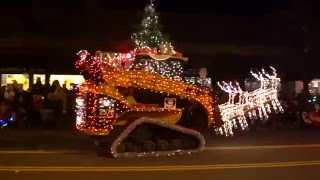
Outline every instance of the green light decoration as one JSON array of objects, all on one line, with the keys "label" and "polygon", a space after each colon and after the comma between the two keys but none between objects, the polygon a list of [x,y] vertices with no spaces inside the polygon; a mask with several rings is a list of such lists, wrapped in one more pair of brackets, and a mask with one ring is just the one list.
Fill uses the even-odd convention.
[{"label": "green light decoration", "polygon": [[[146,5],[145,9],[145,14],[139,29],[138,31],[132,34],[131,38],[134,44],[135,52],[139,54],[151,54],[150,58],[145,58],[140,59],[136,57],[133,69],[137,69],[154,73],[156,73],[162,76],[177,80],[182,80],[182,74],[183,69],[182,64],[182,54],[175,51],[173,46],[161,32],[159,29],[158,17],[153,0],[151,0],[149,4]],[[177,57],[169,61],[163,61],[171,58],[172,57]]]},{"label": "green light decoration", "polygon": [[145,47],[154,47],[158,48],[162,44],[169,43],[167,39],[165,38],[159,29],[158,18],[158,17],[157,13],[155,9],[154,0],[151,0],[149,4],[146,5],[144,18],[140,26],[140,30],[132,34],[131,38],[134,44],[136,51]]}]

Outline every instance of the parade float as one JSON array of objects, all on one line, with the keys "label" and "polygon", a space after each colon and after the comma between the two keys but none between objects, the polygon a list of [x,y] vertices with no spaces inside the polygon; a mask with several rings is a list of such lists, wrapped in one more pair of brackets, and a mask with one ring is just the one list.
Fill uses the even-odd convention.
[{"label": "parade float", "polygon": [[220,82],[217,83],[220,88],[229,95],[227,102],[218,106],[220,111],[223,122],[222,127],[216,129],[216,133],[224,134],[227,136],[233,136],[233,129],[237,129],[239,125],[242,130],[248,129],[247,119],[254,120],[260,119],[261,120],[267,120],[272,112],[278,113],[279,112],[283,112],[283,108],[278,100],[278,90],[280,86],[280,78],[278,78],[275,68],[271,67],[272,73],[268,73],[263,69],[259,72],[255,73],[251,71],[252,76],[260,83],[260,87],[252,91],[243,91],[240,86],[238,82],[230,82],[228,83],[224,82],[220,83]]},{"label": "parade float", "polygon": [[[86,81],[79,86],[80,91],[76,100],[77,108],[76,126],[78,130],[91,136],[99,148],[99,154],[109,154],[114,157],[126,157],[172,155],[201,151],[206,143],[202,132],[209,129],[218,133],[228,136],[232,135],[233,129],[240,126],[243,130],[247,129],[246,118],[267,117],[267,113],[271,111],[271,106],[276,111],[282,110],[277,99],[277,90],[280,80],[273,68],[273,73],[269,74],[264,71],[251,74],[261,82],[261,87],[253,92],[246,92],[241,90],[238,84],[219,82],[220,87],[228,93],[230,97],[227,103],[219,105],[219,111],[214,109],[214,100],[212,90],[208,85],[201,86],[201,82],[212,82],[203,79],[199,82],[196,78],[188,77],[187,79],[183,77],[183,64],[187,62],[189,58],[183,57],[181,53],[175,51],[171,43],[163,37],[157,27],[158,17],[154,9],[154,5],[152,2],[145,7],[146,17],[142,22],[141,30],[133,34],[132,38],[136,48],[128,53],[119,53],[99,51],[92,55],[85,50],[81,50],[78,54],[80,58],[76,63],[76,67],[80,70]],[[216,119],[215,113],[221,113],[222,119]],[[236,95],[239,100],[235,102]]]}]

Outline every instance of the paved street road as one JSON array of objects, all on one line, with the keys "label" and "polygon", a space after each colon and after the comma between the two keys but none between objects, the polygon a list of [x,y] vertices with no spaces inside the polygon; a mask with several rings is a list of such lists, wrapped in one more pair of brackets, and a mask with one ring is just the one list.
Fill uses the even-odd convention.
[{"label": "paved street road", "polygon": [[75,132],[68,131],[48,132],[40,131],[36,133],[27,131],[20,132],[14,131],[6,131],[0,133],[0,175],[1,179],[24,179],[28,180],[43,179],[76,179],[80,180],[89,179],[140,179],[144,180],[169,179],[256,179],[262,180],[267,179],[320,179],[320,131],[316,130],[302,131],[298,130],[286,131],[267,131],[254,133],[229,139],[216,138],[208,136],[206,149],[200,153],[188,155],[182,155],[171,157],[145,158],[117,159],[113,159],[96,156],[91,142],[87,137]]}]

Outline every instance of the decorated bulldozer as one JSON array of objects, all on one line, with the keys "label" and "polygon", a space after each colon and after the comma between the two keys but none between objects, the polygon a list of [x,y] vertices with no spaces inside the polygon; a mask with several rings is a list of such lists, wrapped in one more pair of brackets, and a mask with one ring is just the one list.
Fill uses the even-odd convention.
[{"label": "decorated bulldozer", "polygon": [[[218,109],[214,110],[214,100],[211,88],[195,84],[183,78],[182,64],[188,60],[179,54],[157,54],[151,51],[147,52],[140,51],[129,53],[114,53],[97,51],[93,57],[86,50],[79,51],[80,60],[75,64],[86,80],[80,87],[80,91],[76,100],[77,106],[77,112],[76,125],[78,130],[91,136],[99,147],[99,154],[109,154],[115,157],[148,156],[170,155],[194,152],[202,150],[205,144],[205,139],[201,133],[209,130],[228,136],[233,135],[233,130],[239,127],[243,130],[248,129],[247,118],[254,119],[258,118],[265,119],[272,110],[276,112],[283,110],[277,98],[277,91],[280,80],[273,69],[270,74],[263,71],[251,74],[261,82],[261,87],[251,92],[242,91],[238,83],[218,82],[219,87],[230,95],[228,102],[218,105]],[[215,118],[215,114],[221,115],[221,118]]]},{"label": "decorated bulldozer", "polygon": [[128,156],[139,156],[181,153],[201,150],[205,143],[204,138],[199,131],[214,125],[213,101],[210,89],[197,86],[185,83],[182,79],[181,64],[187,60],[181,56],[169,55],[160,55],[144,53],[127,53],[127,54],[104,52],[96,52],[95,56],[89,57],[86,51],[79,52],[81,59],[77,62],[77,66],[81,71],[87,81],[80,86],[80,93],[76,100],[77,106],[77,128],[81,131],[92,136],[98,142],[99,146],[105,153],[108,152],[115,157]]},{"label": "decorated bulldozer", "polygon": [[91,55],[85,50],[79,51],[76,66],[84,77],[86,81],[79,86],[79,92],[76,102],[76,128],[80,131],[91,136],[98,146],[98,153],[102,155],[108,154],[114,157],[127,157],[171,155],[195,152],[202,150],[205,144],[204,132],[209,131],[228,136],[233,136],[233,129],[239,128],[247,130],[247,118],[265,118],[270,111],[272,106],[276,111],[281,110],[277,97],[277,92],[279,81],[274,68],[271,74],[263,71],[251,74],[261,83],[261,87],[252,92],[242,91],[237,84],[223,82],[218,85],[229,94],[229,102],[216,106],[211,86],[211,79],[206,77],[206,71],[202,69],[199,76],[186,76],[182,66],[189,60],[180,53],[175,51],[170,42],[165,39],[157,28],[158,18],[155,12],[153,1],[145,7],[146,17],[142,22],[142,29],[132,35],[135,46],[134,50],[128,53],[119,53],[103,51],[98,51]]}]

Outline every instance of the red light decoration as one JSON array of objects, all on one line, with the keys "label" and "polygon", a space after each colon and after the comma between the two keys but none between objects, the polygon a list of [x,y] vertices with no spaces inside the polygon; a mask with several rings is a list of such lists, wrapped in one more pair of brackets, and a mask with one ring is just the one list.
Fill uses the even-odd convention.
[{"label": "red light decoration", "polygon": [[127,53],[126,56],[127,59],[131,59],[132,57],[131,53]]},{"label": "red light decoration", "polygon": [[[88,112],[82,114],[86,114],[85,117],[80,117],[76,127],[80,130],[90,131],[94,134],[107,132],[107,130],[112,129],[112,124],[116,118],[97,118],[96,111],[97,107],[98,95],[103,94],[118,101],[123,106],[119,106],[114,110],[119,114],[128,110],[141,111],[126,102],[124,97],[118,91],[115,87],[132,87],[140,89],[147,89],[157,93],[176,96],[185,99],[193,100],[203,105],[206,110],[208,119],[208,126],[214,124],[213,113],[214,110],[213,105],[213,100],[210,90],[187,84],[181,81],[161,76],[155,73],[138,70],[125,70],[118,68],[107,62],[100,61],[97,57],[86,59],[82,59],[76,62],[76,67],[80,69],[82,74],[84,74],[86,81],[80,88],[80,95],[89,94],[88,100],[86,104]],[[127,58],[132,57],[129,53],[127,54],[122,54]],[[157,108],[153,110],[163,111],[163,108]]]}]

